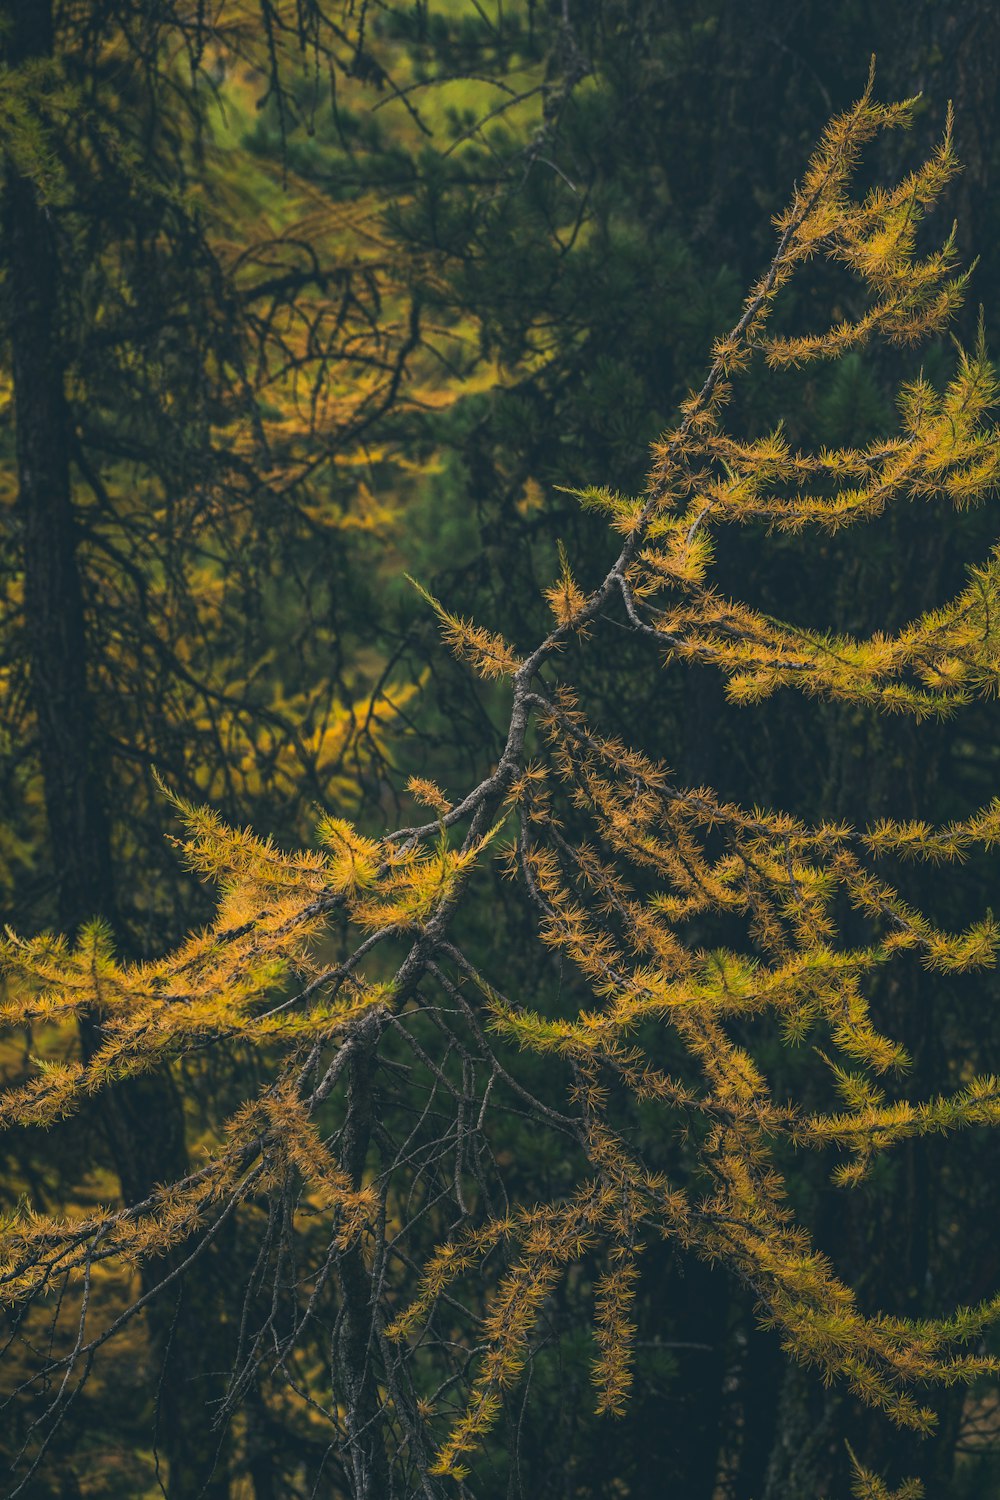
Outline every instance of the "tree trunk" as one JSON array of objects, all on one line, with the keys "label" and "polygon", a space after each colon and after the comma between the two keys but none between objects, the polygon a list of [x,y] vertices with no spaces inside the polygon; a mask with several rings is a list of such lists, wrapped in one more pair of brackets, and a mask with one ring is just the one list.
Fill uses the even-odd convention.
[{"label": "tree trunk", "polygon": [[[68,416],[56,324],[58,263],[49,211],[39,200],[35,185],[8,161],[6,170],[7,258],[10,282],[9,313],[16,414],[16,455],[23,538],[25,629],[45,800],[57,885],[57,912],[60,926],[70,931],[95,914],[113,919],[115,908],[108,823],[87,690],[84,610],[71,499]],[[6,0],[7,59],[11,67],[53,54],[51,6],[46,0]]]},{"label": "tree trunk", "polygon": [[[111,783],[88,690],[86,618],[70,471],[70,421],[59,327],[60,269],[55,223],[31,176],[8,159],[5,163],[5,250],[15,410],[18,499],[23,534],[24,630],[60,928],[70,933],[98,915],[115,926],[117,913],[107,790]],[[197,1378],[214,1352],[206,1338],[205,1307],[189,1291],[175,1320],[173,1307],[154,1302],[150,1318],[153,1341],[170,1361],[161,1395],[161,1425],[171,1473],[170,1496],[228,1496],[228,1483],[204,1484],[218,1441],[208,1442],[207,1392]],[[156,1184],[182,1175],[187,1164],[181,1103],[168,1073],[116,1086],[102,1097],[99,1116],[126,1203],[142,1200]],[[1,0],[5,61],[11,69],[53,58],[55,42],[51,0]],[[100,1044],[100,1023],[92,1018],[81,1026],[85,1056]],[[146,1269],[147,1286],[155,1285],[172,1263],[168,1260]]]},{"label": "tree trunk", "polygon": [[740,1398],[741,1420],[738,1464],[733,1481],[733,1500],[758,1500],[763,1495],[767,1469],[774,1443],[777,1412],[777,1394],[781,1387],[785,1362],[777,1335],[773,1331],[761,1329],[751,1317],[746,1328],[746,1343],[740,1378]]},{"label": "tree trunk", "polygon": [[[371,1280],[361,1247],[356,1244],[342,1254],[338,1266],[342,1303],[335,1343],[337,1362],[334,1378],[343,1401],[347,1433],[346,1454],[354,1500],[388,1500],[392,1492],[375,1368],[378,1344],[374,1329]],[[351,1054],[342,1164],[355,1189],[361,1187],[373,1122],[373,1043],[378,1039],[375,1031],[370,1045],[359,1040]]]},{"label": "tree trunk", "polygon": [[825,1390],[817,1374],[789,1361],[781,1384],[776,1420],[776,1436],[769,1459],[765,1486],[760,1500],[841,1500],[849,1491],[845,1437],[844,1409],[846,1404],[838,1390]]}]

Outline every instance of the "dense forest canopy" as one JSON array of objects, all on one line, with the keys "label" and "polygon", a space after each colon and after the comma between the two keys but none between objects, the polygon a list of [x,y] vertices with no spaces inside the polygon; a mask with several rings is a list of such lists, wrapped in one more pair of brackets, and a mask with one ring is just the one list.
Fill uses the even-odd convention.
[{"label": "dense forest canopy", "polygon": [[880,6],[641,0],[0,0],[3,296],[0,581],[0,893],[7,927],[0,998],[0,1388],[4,1493],[37,1496],[550,1497],[710,1500],[970,1499],[999,1492],[996,981],[998,558],[996,115],[1000,14],[984,0]]}]

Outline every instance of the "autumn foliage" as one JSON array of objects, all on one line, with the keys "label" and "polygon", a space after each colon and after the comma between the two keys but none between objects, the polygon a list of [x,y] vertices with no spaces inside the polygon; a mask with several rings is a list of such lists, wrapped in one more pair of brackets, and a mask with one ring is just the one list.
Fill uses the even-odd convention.
[{"label": "autumn foliage", "polygon": [[[663,659],[717,669],[731,701],[750,706],[782,689],[927,721],[995,692],[1000,671],[1000,555],[991,554],[948,605],[868,639],[803,629],[724,592],[713,580],[714,543],[723,528],[756,523],[809,543],[916,498],[964,508],[994,490],[1000,477],[1000,440],[988,417],[999,387],[983,341],[962,353],[945,390],[917,375],[899,391],[899,433],[860,446],[798,452],[779,427],[752,439],[726,429],[731,392],[747,370],[837,359],[876,340],[909,347],[945,329],[967,286],[951,240],[926,250],[922,223],[957,170],[949,126],[936,153],[895,186],[854,195],[861,150],[883,131],[907,126],[913,101],[883,106],[869,88],[853,109],[831,122],[777,224],[777,250],[731,331],[715,343],[706,377],[654,448],[646,491],[634,497],[588,488],[578,500],[608,518],[612,559],[599,583],[581,583],[566,549],[545,596],[554,618],[549,634],[526,650],[428,596],[449,647],[506,703],[504,750],[488,774],[468,790],[444,791],[422,776],[409,784],[427,819],[377,832],[327,815],[314,850],[291,852],[179,799],[187,863],[220,891],[214,921],[153,963],[118,960],[107,927],[93,923],[75,940],[8,937],[3,1022],[36,1038],[29,1075],[0,1098],[9,1129],[51,1126],[124,1081],[225,1045],[252,1052],[260,1083],[231,1117],[202,1140],[203,1161],[139,1202],[59,1215],[20,1209],[3,1224],[1,1281],[6,1304],[40,1327],[60,1301],[71,1335],[34,1349],[24,1379],[50,1393],[40,1432],[55,1422],[101,1346],[140,1313],[148,1297],[128,1298],[110,1315],[92,1288],[171,1251],[181,1278],[241,1219],[260,1237],[220,1421],[235,1413],[254,1371],[267,1360],[277,1404],[323,1415],[357,1496],[382,1497],[387,1474],[427,1496],[470,1482],[483,1442],[526,1376],[545,1306],[585,1258],[599,1267],[593,1286],[593,1388],[598,1411],[613,1417],[629,1400],[644,1247],[661,1237],[726,1270],[748,1288],[791,1359],[818,1370],[897,1423],[924,1431],[935,1421],[924,1391],[998,1373],[983,1334],[1000,1316],[1000,1296],[924,1321],[866,1312],[792,1212],[786,1176],[795,1153],[820,1152],[846,1194],[904,1140],[1000,1123],[1000,1079],[972,1075],[932,1098],[905,1097],[908,1054],[872,1011],[872,980],[907,954],[931,971],[973,971],[995,963],[1000,932],[988,911],[952,933],[909,901],[894,874],[907,861],[954,862],[1000,841],[1000,801],[954,823],[810,824],[691,785],[587,712],[587,683],[567,667],[623,630]],[[532,914],[539,948],[560,956],[586,998],[533,1010],[507,987],[503,950],[472,958],[465,932],[470,893],[497,860]],[[574,1163],[573,1191],[530,1203],[505,1197],[496,1121],[514,1110]],[[774,331],[774,312],[797,275],[822,257],[859,279],[869,296],[863,316],[799,335]],[[776,1093],[747,1034],[772,1023],[788,1049],[810,1042],[830,1100],[824,1107]],[[650,1122],[685,1139],[692,1164],[682,1182],[652,1164],[642,1144]],[[401,1081],[418,1075],[435,1115],[406,1122]],[[303,1353],[324,1318],[333,1328],[327,1361]],[[81,1018],[99,1023],[100,1043],[83,1055],[73,1039]],[[857,1495],[889,1494],[857,1464]],[[428,1150],[441,1170],[433,1191],[425,1170]]]}]

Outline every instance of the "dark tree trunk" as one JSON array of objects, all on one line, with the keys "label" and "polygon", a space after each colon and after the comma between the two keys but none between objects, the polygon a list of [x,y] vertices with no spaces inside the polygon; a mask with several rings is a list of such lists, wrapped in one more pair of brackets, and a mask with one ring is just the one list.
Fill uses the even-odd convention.
[{"label": "dark tree trunk", "polygon": [[[35,185],[8,162],[6,172],[6,231],[9,280],[9,317],[16,410],[16,453],[23,534],[25,636],[30,657],[31,689],[38,727],[38,743],[57,890],[57,913],[60,926],[71,931],[98,914],[113,921],[115,909],[108,822],[87,690],[84,606],[76,552],[77,540],[71,500],[68,415],[56,323],[59,283],[57,255],[49,212],[39,200]],[[7,0],[8,62],[12,66],[52,54],[51,6],[44,0]]]},{"label": "dark tree trunk", "polygon": [[[8,159],[5,164],[5,250],[16,425],[18,500],[23,535],[24,629],[60,928],[72,934],[94,916],[118,925],[107,797],[110,777],[89,694],[85,606],[73,505],[70,462],[71,427],[59,326],[60,266],[55,223],[32,178]],[[169,1361],[161,1396],[161,1429],[171,1471],[170,1496],[227,1496],[229,1483],[204,1486],[217,1440],[206,1443],[208,1393],[197,1379],[209,1356],[215,1363],[201,1295],[182,1301],[179,1315],[155,1302],[150,1317],[153,1338]],[[113,1087],[101,1100],[100,1120],[127,1204],[145,1198],[156,1184],[182,1175],[187,1164],[181,1103],[168,1074]],[[54,56],[52,0],[2,0],[5,60],[11,69]],[[83,1022],[83,1053],[93,1052],[101,1041],[98,1020]],[[147,1286],[155,1285],[173,1263],[169,1260],[147,1269]]]},{"label": "dark tree trunk", "polygon": [[740,1373],[740,1399],[741,1421],[738,1464],[733,1483],[733,1500],[758,1500],[763,1495],[766,1475],[775,1435],[778,1393],[781,1387],[785,1363],[777,1335],[751,1322],[747,1328],[745,1352]]},{"label": "dark tree trunk", "polygon": [[759,1493],[762,1500],[842,1500],[849,1492],[850,1483],[844,1438],[847,1432],[844,1416],[846,1404],[839,1390],[825,1390],[815,1373],[789,1361],[786,1366],[780,1389],[776,1415],[776,1436],[769,1459],[765,1486]]},{"label": "dark tree trunk", "polygon": [[[338,1266],[342,1303],[335,1342],[337,1367],[333,1375],[343,1402],[347,1432],[346,1458],[355,1500],[388,1500],[392,1493],[381,1409],[376,1378],[377,1338],[373,1324],[372,1283],[360,1244],[342,1253]],[[375,1031],[369,1043],[357,1042],[351,1053],[342,1164],[356,1190],[361,1186],[373,1125],[373,1083]]]}]

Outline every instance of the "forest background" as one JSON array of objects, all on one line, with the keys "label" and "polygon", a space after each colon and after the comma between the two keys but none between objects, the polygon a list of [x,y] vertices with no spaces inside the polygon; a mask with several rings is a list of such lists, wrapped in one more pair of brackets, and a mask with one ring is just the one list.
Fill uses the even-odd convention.
[{"label": "forest background", "polygon": [[[456,790],[479,778],[501,749],[494,697],[442,651],[436,619],[403,575],[521,644],[541,636],[561,544],[585,580],[603,568],[607,529],[566,492],[589,484],[640,492],[650,451],[772,253],[772,224],[825,122],[863,92],[873,51],[883,98],[921,94],[912,131],[877,144],[870,172],[891,179],[932,148],[951,98],[962,173],[939,215],[957,218],[961,255],[979,263],[955,332],[973,343],[980,302],[989,341],[1000,319],[999,12],[988,0],[853,5],[580,0],[340,6],[326,31],[309,5],[168,7],[4,1],[3,400],[10,416],[0,448],[0,896],[5,920],[22,935],[106,918],[121,954],[151,958],[209,916],[212,901],[175,852],[176,814],[157,782],[289,847],[310,839],[319,816],[348,814],[373,832],[408,815],[414,774]],[[648,1246],[636,1304],[636,1386],[621,1416],[593,1415],[587,1265],[552,1298],[529,1385],[476,1467],[475,1495],[777,1500],[849,1493],[847,1441],[878,1472],[923,1477],[933,1497],[1000,1495],[1000,1412],[990,1387],[936,1394],[938,1429],[923,1441],[893,1428],[788,1359],[728,1273],[666,1242]],[[216,1431],[235,1313],[225,1290],[252,1277],[256,1246],[244,1224],[199,1264],[193,1289],[110,1343],[53,1430],[24,1494],[157,1495],[256,1496],[352,1493],[321,1433],[260,1369]],[[962,817],[994,795],[1000,754],[995,703],[931,725],[784,694],[750,711],[732,705],[711,670],[659,667],[629,643],[611,660],[588,657],[588,692],[607,722],[725,800],[790,809],[810,822]],[[1000,1279],[995,1222],[996,1136],[972,1131],[945,1142],[909,1141],[846,1201],[808,1157],[791,1168],[797,1210],[865,1306],[923,1318],[992,1293]],[[891,626],[951,595],[996,538],[991,511],[910,507],[810,550],[751,528],[725,538],[719,567],[767,612],[851,632]],[[132,1202],[197,1156],[199,1140],[254,1087],[259,1061],[236,1045],[195,1055],[61,1127],[3,1135],[3,1210],[82,1208],[120,1192]],[[900,352],[880,349],[744,386],[740,416],[751,426],[778,411],[794,443],[863,443],[892,425]],[[939,1087],[950,1057],[987,1072],[997,1056],[996,980],[913,968],[885,983],[881,1013],[907,1041],[917,1094]],[[472,926],[483,954],[502,944],[530,997],[571,981],[528,955],[525,915],[500,880],[478,889]],[[561,1151],[511,1117],[495,1151],[513,1202],[559,1194]],[[35,1459],[49,1389],[30,1385],[7,1408],[0,1448],[18,1475]],[[957,927],[983,889],[983,867],[916,877]],[[23,1033],[3,1040],[4,1080],[23,1077],[35,1042]],[[3,1390],[28,1378],[18,1319],[11,1314]],[[921,356],[932,382],[949,378],[955,353],[944,338]],[[800,1060],[776,1044],[768,1065],[801,1094]]]}]

